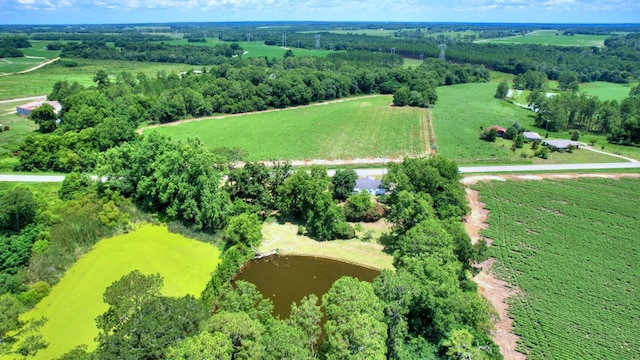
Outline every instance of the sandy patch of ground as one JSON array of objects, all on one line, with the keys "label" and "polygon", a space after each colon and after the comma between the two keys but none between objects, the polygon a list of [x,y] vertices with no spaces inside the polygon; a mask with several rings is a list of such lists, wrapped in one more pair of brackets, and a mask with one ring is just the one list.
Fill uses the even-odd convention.
[{"label": "sandy patch of ground", "polygon": [[[493,338],[503,355],[505,360],[522,360],[526,359],[525,355],[516,351],[516,347],[519,337],[512,333],[513,325],[513,321],[508,315],[508,308],[507,299],[511,296],[517,293],[509,284],[496,278],[490,270],[495,260],[491,258],[480,264],[481,270],[479,274],[474,277],[474,281],[478,284],[478,292],[487,299],[497,311],[499,318],[495,324],[496,328]],[[478,191],[467,188],[465,189],[471,210],[470,214],[465,217],[464,222],[467,232],[473,244],[482,238],[479,232],[489,226],[485,223],[489,212],[484,207],[484,203],[480,202]],[[491,176],[475,176],[467,183],[474,183],[478,181],[484,181],[495,180],[504,181],[503,177]],[[487,239],[488,246],[490,244],[489,238]]]},{"label": "sandy patch of ground", "polygon": [[481,175],[465,176],[462,181],[464,185],[472,185],[481,181],[490,181],[494,180],[499,181],[514,180],[518,180],[522,181],[529,180],[558,179],[596,178],[617,179],[623,177],[640,178],[640,173],[561,173],[563,174],[555,173],[547,173],[549,174],[524,175],[511,174],[499,175]]},{"label": "sandy patch of ground", "polygon": [[[274,223],[263,225],[263,240],[259,248],[261,252],[267,252],[277,248],[280,254],[289,255],[302,255],[323,257],[355,264],[376,269],[393,269],[393,256],[383,252],[383,245],[372,242],[365,242],[359,239],[343,240],[335,240],[322,242],[316,241],[305,236],[301,236],[297,235],[297,226],[289,223],[283,224]],[[372,229],[383,225],[372,225]]]}]

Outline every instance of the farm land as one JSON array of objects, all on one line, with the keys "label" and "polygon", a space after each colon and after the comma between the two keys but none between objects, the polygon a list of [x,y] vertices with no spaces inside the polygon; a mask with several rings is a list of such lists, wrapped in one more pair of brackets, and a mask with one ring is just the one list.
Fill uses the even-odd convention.
[{"label": "farm land", "polygon": [[189,122],[173,126],[159,127],[145,131],[157,131],[177,139],[184,139],[188,137],[198,137],[211,149],[219,147],[239,147],[249,152],[247,160],[314,159],[344,159],[364,157],[394,157],[406,155],[417,156],[429,149],[426,128],[427,110],[407,107],[395,107],[391,105],[392,96],[373,96],[359,99],[344,100],[328,104],[237,116],[226,115],[201,121]]},{"label": "farm land", "polygon": [[[280,46],[269,46],[265,45],[260,41],[255,41],[251,42],[237,42],[243,48],[246,53],[241,56],[244,58],[250,58],[266,56],[268,58],[282,58],[287,49]],[[165,41],[165,43],[178,46],[183,45],[206,46],[215,46],[222,43],[232,44],[229,42],[216,41],[210,38],[208,38],[206,43],[193,42],[189,43],[187,39],[178,39],[169,41]],[[295,56],[310,56],[325,57],[331,52],[327,50],[309,50],[297,48],[290,48]]]},{"label": "farm land", "polygon": [[567,35],[563,35],[563,31],[553,30],[537,30],[524,35],[505,38],[486,40],[480,40],[476,42],[487,42],[499,44],[538,44],[545,45],[568,46],[589,46],[604,47],[604,40],[610,36],[604,35],[589,35],[583,34]]},{"label": "farm land", "polygon": [[499,277],[515,287],[517,294],[510,299],[510,315],[514,320],[515,333],[521,337],[519,348],[530,359],[555,358],[630,359],[638,357],[640,349],[640,329],[637,324],[640,313],[640,305],[637,300],[640,296],[640,255],[637,235],[640,231],[640,214],[637,210],[637,193],[640,188],[640,180],[623,178],[619,180],[582,178],[577,180],[558,180],[489,182],[476,184],[472,187],[478,190],[488,212],[488,228],[480,234],[492,240],[490,255],[496,258],[493,270]]},{"label": "farm land", "polygon": [[61,281],[52,288],[52,292],[32,310],[23,315],[24,319],[44,317],[48,319],[41,331],[45,341],[50,343],[49,347],[37,353],[34,359],[48,359],[57,358],[78,345],[87,344],[90,351],[96,348],[94,340],[99,333],[94,319],[109,308],[101,299],[106,288],[121,277],[136,269],[146,275],[160,273],[164,280],[163,295],[179,297],[188,294],[199,296],[209,279],[218,262],[219,250],[211,244],[188,239],[168,232],[166,227],[146,225],[133,232],[102,240],[96,244],[94,248],[80,259],[67,271]]}]

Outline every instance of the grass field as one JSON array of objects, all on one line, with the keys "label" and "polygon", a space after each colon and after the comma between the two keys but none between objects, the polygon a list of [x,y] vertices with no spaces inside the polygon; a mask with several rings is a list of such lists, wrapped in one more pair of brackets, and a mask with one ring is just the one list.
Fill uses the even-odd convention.
[{"label": "grass field", "polygon": [[[263,225],[264,238],[260,247],[261,252],[267,252],[277,248],[282,255],[296,255],[317,256],[346,262],[380,270],[385,269],[393,269],[393,257],[383,251],[383,246],[374,241],[366,242],[359,239],[343,240],[336,240],[320,242],[304,236],[297,235],[297,226],[293,224],[284,224],[272,223]],[[378,239],[383,231],[388,231],[388,225],[382,220],[375,224],[362,223],[363,231],[371,231],[374,239]]]},{"label": "grass field", "polygon": [[391,106],[392,96],[375,96],[370,98],[353,99],[329,104],[238,116],[226,116],[172,126],[161,127],[146,131],[157,131],[177,139],[184,139],[188,137],[199,137],[209,148],[226,147],[241,147],[249,152],[248,160],[309,159],[340,159],[408,155],[417,155],[428,148],[425,129],[426,123],[426,110],[407,107],[398,108]]},{"label": "grass field", "polygon": [[496,39],[477,41],[480,42],[484,42],[510,44],[537,44],[563,46],[589,46],[604,47],[604,40],[610,36],[606,35],[588,35],[578,34],[570,36],[564,35],[562,31],[550,30],[537,30],[523,36],[519,36]]},{"label": "grass field", "polygon": [[103,303],[102,296],[106,287],[130,272],[137,269],[145,274],[160,273],[164,279],[163,295],[169,296],[200,295],[217,264],[219,252],[214,246],[169,233],[165,227],[146,225],[134,232],[103,240],[97,243],[94,249],[77,261],[66,273],[62,280],[52,288],[50,295],[45,298],[31,311],[22,316],[26,318],[45,316],[49,320],[42,329],[42,334],[45,340],[50,343],[48,348],[37,353],[36,359],[51,359],[56,358],[80,344],[87,344],[90,350],[95,348],[94,338],[99,334],[95,324],[95,318],[107,310],[107,305]]},{"label": "grass field", "polygon": [[601,101],[610,100],[616,100],[619,102],[628,97],[632,86],[628,84],[619,84],[597,81],[599,82],[584,83],[580,83],[579,88],[580,92],[584,92],[598,97]]},{"label": "grass field", "polygon": [[[348,34],[359,35],[376,36],[385,37],[393,36],[395,30],[377,29],[353,29],[351,30],[330,30],[325,32],[337,34],[341,34],[348,35]],[[318,31],[305,31],[299,33],[318,33]]]},{"label": "grass field", "polygon": [[17,72],[25,70],[35,66],[41,63],[47,59],[39,57],[36,58],[30,57],[21,57],[19,58],[0,58],[0,73],[8,74]]},{"label": "grass field", "polygon": [[47,44],[51,43],[53,41],[48,41],[28,40],[32,44],[32,48],[25,48],[20,50],[27,56],[42,57],[50,59],[60,56],[61,50],[47,50],[46,48]]},{"label": "grass field", "polygon": [[478,32],[469,30],[465,30],[467,31],[457,31],[437,32],[428,34],[428,37],[434,38],[438,38],[443,37],[449,39],[456,39],[463,38],[466,36],[478,35]]},{"label": "grass field", "polygon": [[11,156],[11,152],[16,149],[23,136],[37,129],[37,125],[32,121],[15,114],[15,107],[27,102],[13,102],[0,104],[0,124],[11,127],[9,131],[0,133],[0,160]]},{"label": "grass field", "polygon": [[423,63],[423,61],[418,59],[404,58],[404,60],[403,67],[407,68],[408,67],[417,67]]},{"label": "grass field", "polygon": [[531,359],[637,359],[640,355],[640,301],[640,244],[638,236],[640,232],[640,214],[637,210],[637,194],[640,189],[640,179],[625,179],[615,180],[582,178],[578,180],[561,180],[489,182],[475,185],[489,212],[489,228],[482,233],[494,241],[489,253],[497,259],[494,269],[500,277],[519,289],[519,294],[511,299],[509,313],[514,319],[515,333],[521,336],[519,349]]},{"label": "grass field", "polygon": [[[254,41],[250,42],[241,42],[237,43],[247,52],[243,56],[243,58],[263,57],[264,56],[268,58],[282,58],[285,52],[288,48],[286,49],[280,46],[267,46],[261,41]],[[309,50],[292,47],[291,49],[295,56],[304,56],[325,57],[331,52],[327,50]],[[178,46],[181,45],[209,46],[213,47],[224,42],[215,41],[214,39],[207,39],[207,43],[189,43],[187,39],[175,39],[177,40],[165,41],[165,43]],[[232,42],[226,42],[229,44]]]},{"label": "grass field", "polygon": [[[500,138],[494,143],[485,142],[479,139],[480,127],[486,128],[497,124],[508,129],[516,120],[523,126],[531,131],[544,132],[533,126],[535,113],[494,97],[496,85],[493,81],[488,83],[465,84],[438,88],[438,101],[433,108],[434,125],[439,153],[457,162],[461,165],[480,164],[506,164],[510,163],[533,164],[619,162],[625,160],[588,151],[579,150],[572,153],[549,153],[549,159],[530,158],[533,153],[528,143],[521,149],[511,151],[512,141]],[[561,134],[551,133],[549,138],[568,138]],[[585,135],[582,141],[588,141],[589,135]],[[605,145],[606,150],[613,150]]]},{"label": "grass field", "polygon": [[138,62],[102,60],[71,59],[77,62],[79,66],[70,68],[61,66],[57,63],[51,64],[32,72],[5,76],[0,76],[0,100],[26,96],[45,95],[50,93],[55,82],[65,80],[72,82],[76,81],[85,86],[92,86],[96,84],[91,80],[98,70],[103,69],[111,76],[115,76],[123,71],[135,74],[142,72],[149,76],[155,76],[158,72],[163,70],[177,73],[190,70],[201,70],[203,66],[196,66],[181,64]]}]

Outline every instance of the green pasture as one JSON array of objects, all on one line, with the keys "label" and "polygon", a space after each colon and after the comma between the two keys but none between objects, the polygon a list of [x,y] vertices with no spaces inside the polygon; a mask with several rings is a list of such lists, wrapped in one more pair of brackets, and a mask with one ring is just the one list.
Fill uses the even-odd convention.
[{"label": "green pasture", "polygon": [[67,59],[78,63],[78,67],[64,67],[58,62],[43,67],[37,70],[23,74],[16,74],[5,76],[0,76],[0,100],[29,96],[50,94],[55,82],[66,80],[70,82],[76,81],[85,86],[92,86],[96,84],[91,80],[98,70],[104,70],[113,77],[122,72],[129,72],[135,75],[141,72],[149,76],[154,76],[161,71],[173,72],[177,73],[192,70],[201,70],[203,66],[195,66],[184,64],[179,64],[144,62],[137,62],[110,60]]},{"label": "green pasture", "polygon": [[26,70],[32,67],[36,66],[47,59],[41,58],[19,57],[21,58],[0,58],[0,73],[9,74]]},{"label": "green pasture", "polygon": [[[5,132],[0,132],[0,159],[4,160],[5,158],[12,157],[12,151],[16,150],[17,147],[23,136],[37,129],[37,125],[32,121],[15,114],[15,110],[16,106],[29,102],[25,101],[23,102],[13,102],[0,104],[0,123],[3,126],[9,126],[10,130]],[[6,170],[4,163],[0,163],[0,171]]]},{"label": "green pasture", "polygon": [[54,41],[28,40],[32,44],[32,48],[25,48],[20,50],[27,56],[41,57],[49,59],[54,58],[59,56],[62,50],[47,50],[45,46]]},{"label": "green pasture", "polygon": [[[353,29],[349,30],[335,29],[337,30],[322,31],[325,32],[346,35],[365,35],[370,36],[389,37],[393,36],[393,35],[396,30],[378,29]],[[318,31],[306,31],[300,33],[318,33]]]},{"label": "green pasture", "polygon": [[418,59],[404,58],[403,67],[407,68],[410,67],[416,67],[420,66],[423,62],[423,61]]},{"label": "green pasture", "polygon": [[616,100],[619,102],[628,97],[631,89],[631,85],[627,84],[617,84],[608,82],[596,81],[598,82],[584,83],[580,83],[579,87],[579,91],[587,93],[591,95],[596,96],[601,100]]},{"label": "green pasture", "polygon": [[637,210],[637,194],[640,187],[640,179],[623,178],[619,180],[582,178],[578,180],[561,180],[488,182],[475,185],[489,212],[488,228],[481,233],[494,241],[488,252],[497,259],[493,270],[519,292],[509,300],[509,316],[514,319],[514,332],[520,336],[518,348],[530,359],[635,359],[640,353],[640,301],[640,239],[640,214]]},{"label": "green pasture", "polygon": [[417,155],[428,148],[425,122],[426,110],[408,107],[392,107],[392,96],[375,96],[370,98],[348,99],[334,103],[236,116],[221,116],[205,120],[155,128],[147,131],[157,131],[177,139],[184,139],[188,137],[198,137],[211,149],[219,147],[240,147],[249,152],[248,160],[307,159],[348,159],[353,158],[410,155]]},{"label": "green pasture", "polygon": [[563,32],[558,30],[537,30],[522,36],[518,36],[480,41],[478,42],[487,42],[501,44],[537,44],[563,46],[589,46],[604,47],[604,40],[610,36],[606,35],[593,35],[577,34],[569,36],[570,35],[563,35]]},{"label": "green pasture", "polygon": [[[291,47],[286,49],[280,46],[267,46],[261,41],[254,41],[250,42],[237,42],[245,51],[244,58],[262,57],[273,58],[273,57],[282,58],[287,49],[291,49],[295,56],[306,56],[325,57],[331,52],[327,50],[310,50]],[[221,42],[210,38],[208,38],[206,43],[189,43],[187,39],[176,39],[178,40],[165,41],[165,43],[178,46],[183,45],[208,46],[212,47],[225,42]],[[227,44],[231,44],[231,42],[226,42]]]},{"label": "green pasture", "polygon": [[[548,159],[533,158],[534,153],[529,144],[515,151],[511,150],[512,141],[498,138],[494,144],[479,139],[480,127],[484,129],[496,125],[507,128],[516,122],[532,131],[544,134],[544,129],[539,129],[534,127],[535,114],[529,110],[518,107],[506,101],[495,99],[494,95],[496,87],[495,83],[491,82],[438,87],[438,101],[432,110],[437,145],[439,153],[461,164],[506,164],[510,163],[531,164],[620,162],[622,159],[585,150],[577,150],[572,153],[550,153]],[[550,133],[549,139],[566,137],[559,134]],[[586,142],[589,136],[585,135],[581,140]],[[520,95],[519,98],[526,97],[526,95]]]},{"label": "green pasture", "polygon": [[94,249],[78,260],[65,274],[61,281],[53,287],[51,293],[45,298],[31,311],[23,315],[24,319],[43,317],[49,319],[41,331],[45,341],[49,342],[49,346],[37,354],[36,359],[52,359],[60,356],[78,345],[85,344],[92,350],[96,347],[93,339],[99,334],[95,324],[95,318],[107,310],[107,305],[103,303],[102,296],[108,286],[123,276],[136,269],[145,274],[160,273],[164,279],[163,295],[169,296],[200,295],[218,262],[219,250],[212,245],[188,239],[176,234],[169,233],[166,227],[146,225],[133,232],[102,240],[95,245]]}]

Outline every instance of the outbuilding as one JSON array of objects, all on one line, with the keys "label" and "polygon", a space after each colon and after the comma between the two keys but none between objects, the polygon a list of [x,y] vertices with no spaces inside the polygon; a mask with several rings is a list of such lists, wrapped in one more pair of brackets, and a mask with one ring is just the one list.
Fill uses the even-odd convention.
[{"label": "outbuilding", "polygon": [[542,141],[542,138],[538,133],[534,132],[523,132],[523,138],[528,141]]},{"label": "outbuilding", "polygon": [[501,137],[503,137],[505,132],[506,132],[506,129],[502,127],[495,125],[488,128],[487,127],[487,131],[491,131],[489,130],[494,129],[496,130],[496,136]]},{"label": "outbuilding", "polygon": [[41,106],[45,103],[51,105],[54,109],[54,111],[57,115],[62,108],[61,104],[57,101],[46,101],[40,100],[42,101],[36,101],[29,103],[16,107],[17,114],[24,116],[29,116],[33,110]]}]

